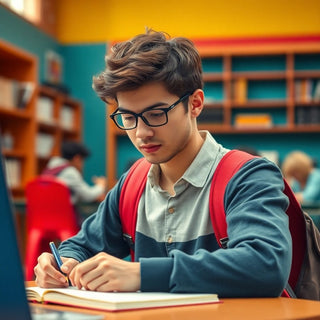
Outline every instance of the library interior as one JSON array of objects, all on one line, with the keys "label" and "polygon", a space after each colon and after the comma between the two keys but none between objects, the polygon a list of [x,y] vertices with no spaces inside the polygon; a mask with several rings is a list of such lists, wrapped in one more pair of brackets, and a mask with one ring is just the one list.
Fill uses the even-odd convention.
[{"label": "library interior", "polygon": [[[40,188],[39,181],[53,157],[62,157],[63,144],[70,141],[87,147],[88,151],[80,171],[87,188],[104,188],[103,196],[77,203],[77,214],[81,216],[81,221],[94,213],[107,192],[113,188],[123,173],[142,155],[131,143],[125,131],[118,128],[109,117],[116,107],[102,102],[92,88],[92,78],[105,69],[105,58],[113,44],[145,32],[146,28],[165,32],[171,37],[187,37],[194,43],[201,57],[205,97],[204,108],[197,121],[199,129],[209,131],[218,143],[229,149],[241,149],[269,159],[281,169],[301,200],[302,209],[309,213],[316,226],[320,229],[320,189],[303,195],[308,175],[316,171],[320,180],[320,0],[273,0],[265,1],[243,0],[201,0],[196,3],[189,0],[128,1],[106,0],[81,1],[73,0],[0,0],[0,145],[6,176],[6,182],[12,205],[21,265],[26,281],[34,281],[35,255],[49,249],[39,244],[47,233],[60,242],[76,233],[81,222],[63,218],[63,212],[70,212],[70,216],[74,215],[74,204],[60,184],[43,194],[32,186]],[[270,319],[287,315],[301,319],[312,318],[319,305],[284,306],[281,301],[270,299],[268,307],[277,309],[279,313],[266,313]],[[308,166],[302,162],[299,167],[289,168],[290,156],[298,151],[309,160],[310,169],[301,182],[298,171]],[[200,313],[201,319],[206,319],[215,312],[225,319],[232,319],[225,309],[229,302],[227,298],[225,305],[206,306]],[[164,311],[132,314],[132,319],[157,318],[173,316],[172,307],[168,313]],[[239,318],[251,319],[245,311],[250,305],[235,299],[233,303]],[[259,303],[253,299],[252,320],[259,314]],[[36,212],[44,209],[50,198],[53,202],[47,216]],[[43,229],[43,234],[33,235],[32,224]],[[187,316],[187,309],[177,312],[177,319]],[[190,310],[191,314],[200,314],[194,305]],[[108,317],[123,319],[120,315],[108,314]],[[40,180],[40,185],[49,184],[51,180]],[[93,177],[100,177],[100,186],[95,181]],[[60,214],[50,218],[56,209]],[[27,212],[33,205],[35,212]]]}]

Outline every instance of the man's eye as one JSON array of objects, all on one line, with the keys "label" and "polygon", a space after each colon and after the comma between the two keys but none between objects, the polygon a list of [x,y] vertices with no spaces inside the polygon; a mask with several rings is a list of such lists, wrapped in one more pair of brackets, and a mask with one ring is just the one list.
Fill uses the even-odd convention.
[{"label": "man's eye", "polygon": [[129,114],[124,114],[126,115],[122,115],[123,120],[126,121],[132,121],[136,118],[134,116]]},{"label": "man's eye", "polygon": [[164,115],[164,112],[161,110],[154,110],[149,112],[148,113],[148,117],[152,117],[155,118],[160,117]]}]

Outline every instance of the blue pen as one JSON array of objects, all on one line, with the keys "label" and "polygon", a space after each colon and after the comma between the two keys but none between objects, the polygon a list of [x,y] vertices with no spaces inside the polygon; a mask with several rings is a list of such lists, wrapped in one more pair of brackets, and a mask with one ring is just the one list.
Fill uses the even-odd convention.
[{"label": "blue pen", "polygon": [[49,245],[52,253],[58,266],[60,270],[63,274],[64,275],[65,275],[66,280],[70,285],[69,280],[66,274],[61,271],[61,269],[60,269],[63,263],[60,256],[58,251],[54,243],[55,242],[50,242]]}]

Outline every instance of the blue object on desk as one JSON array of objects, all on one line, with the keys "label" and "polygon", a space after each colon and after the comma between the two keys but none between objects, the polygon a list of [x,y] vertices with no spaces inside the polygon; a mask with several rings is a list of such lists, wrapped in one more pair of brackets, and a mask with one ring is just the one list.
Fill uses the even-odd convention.
[{"label": "blue object on desk", "polygon": [[18,246],[17,244],[11,199],[5,177],[4,167],[4,163],[1,152],[1,135],[0,138],[0,194],[1,204],[0,227],[0,242],[2,246],[1,248],[0,263],[0,301],[1,319],[7,319],[14,320],[22,319],[29,320],[31,317],[25,293],[24,280]]},{"label": "blue object on desk", "polygon": [[49,245],[56,262],[61,272],[65,277],[69,285],[71,285],[70,280],[69,280],[67,275],[61,271],[61,267],[63,263],[61,259],[60,255],[54,243],[55,242],[50,242]]},{"label": "blue object on desk", "polygon": [[49,245],[52,253],[59,268],[61,271],[60,267],[61,269],[62,264],[63,264],[58,251],[54,243],[55,242],[50,242]]}]

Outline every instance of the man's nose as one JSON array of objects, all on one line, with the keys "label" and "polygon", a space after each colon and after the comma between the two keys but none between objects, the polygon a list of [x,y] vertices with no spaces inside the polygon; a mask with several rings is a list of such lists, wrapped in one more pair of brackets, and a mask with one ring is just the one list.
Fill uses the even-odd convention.
[{"label": "man's nose", "polygon": [[148,126],[143,120],[141,117],[138,117],[137,119],[136,136],[138,138],[142,139],[146,137],[146,136],[150,136],[153,135],[153,131],[152,127]]}]

